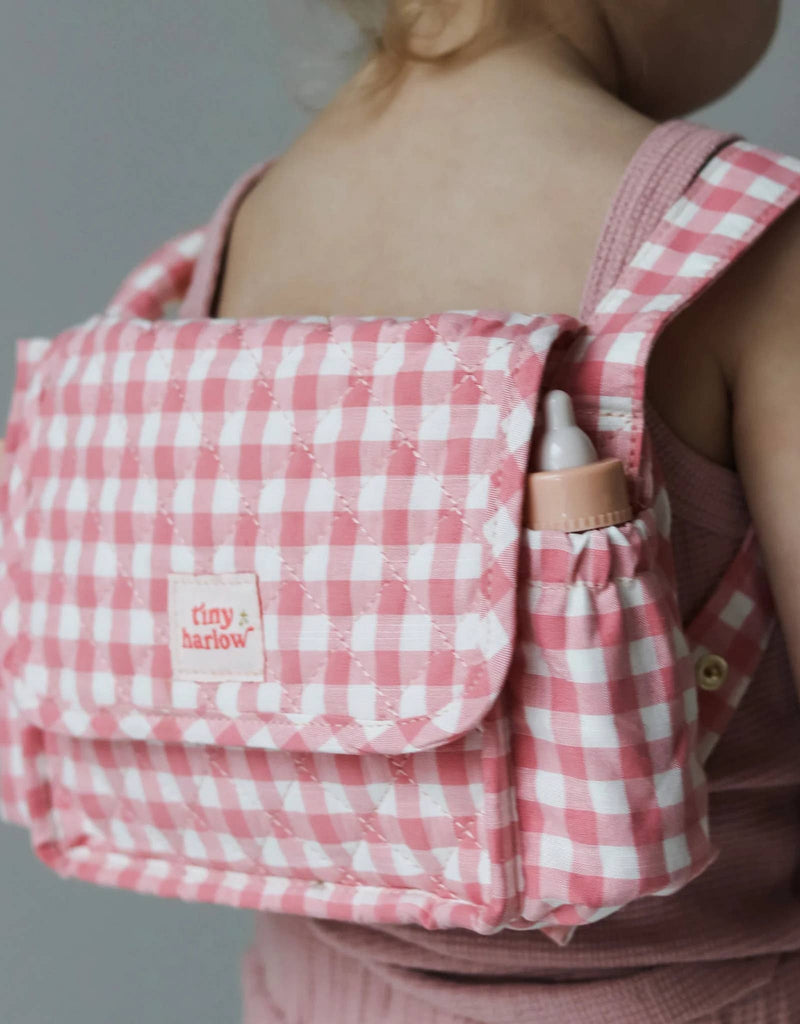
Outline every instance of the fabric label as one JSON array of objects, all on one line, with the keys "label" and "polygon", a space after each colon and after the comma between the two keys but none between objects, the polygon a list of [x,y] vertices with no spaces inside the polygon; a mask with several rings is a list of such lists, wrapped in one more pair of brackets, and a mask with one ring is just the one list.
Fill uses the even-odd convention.
[{"label": "fabric label", "polygon": [[204,575],[168,574],[168,604],[173,677],[198,682],[227,680],[264,681],[264,652],[260,602],[256,575],[252,573],[224,574]]}]

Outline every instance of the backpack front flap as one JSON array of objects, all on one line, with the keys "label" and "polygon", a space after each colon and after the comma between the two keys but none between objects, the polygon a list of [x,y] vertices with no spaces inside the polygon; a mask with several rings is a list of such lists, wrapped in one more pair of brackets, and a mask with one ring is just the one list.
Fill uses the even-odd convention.
[{"label": "backpack front flap", "polygon": [[321,319],[147,321],[103,315],[62,333],[49,346],[34,341],[36,359],[18,383],[7,435],[4,622],[2,665],[22,710],[34,724],[80,736],[212,742],[233,731],[242,745],[273,749],[401,753],[437,745],[464,732],[482,719],[503,684],[512,647],[519,525],[535,403],[547,353],[571,325],[562,319],[518,318],[510,323],[452,313],[432,321]]}]

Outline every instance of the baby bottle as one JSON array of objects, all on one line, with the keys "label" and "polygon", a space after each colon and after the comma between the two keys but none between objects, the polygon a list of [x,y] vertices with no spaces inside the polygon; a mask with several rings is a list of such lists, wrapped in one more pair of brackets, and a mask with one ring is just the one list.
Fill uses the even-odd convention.
[{"label": "baby bottle", "polygon": [[599,459],[591,439],[577,426],[570,397],[565,391],[549,391],[544,400],[545,431],[537,448],[535,459],[537,470],[527,475],[527,527],[534,529],[553,529],[568,532],[578,532],[623,523],[633,518],[623,464],[618,458]]}]

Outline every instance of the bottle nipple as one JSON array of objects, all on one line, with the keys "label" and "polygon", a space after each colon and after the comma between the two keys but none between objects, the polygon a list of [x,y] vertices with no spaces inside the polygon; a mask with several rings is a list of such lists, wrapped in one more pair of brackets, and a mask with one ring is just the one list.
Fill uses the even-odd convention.
[{"label": "bottle nipple", "polygon": [[539,470],[548,471],[561,470],[588,464],[598,460],[596,449],[588,436],[576,424],[572,403],[568,394],[561,390],[555,390],[548,393],[544,402],[545,424],[545,432],[540,445],[537,462]]},{"label": "bottle nipple", "polygon": [[544,397],[545,430],[536,453],[537,472],[528,473],[526,524],[531,529],[553,529],[568,532],[578,532],[626,522],[633,518],[623,464],[616,458],[599,459],[596,449],[588,435],[577,425],[571,400],[566,392],[554,389]]}]

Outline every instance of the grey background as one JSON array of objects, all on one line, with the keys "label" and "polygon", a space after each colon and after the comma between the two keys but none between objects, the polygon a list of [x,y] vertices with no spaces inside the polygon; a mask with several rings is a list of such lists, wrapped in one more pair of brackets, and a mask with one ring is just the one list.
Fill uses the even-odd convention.
[{"label": "grey background", "polygon": [[[5,424],[14,370],[13,343],[17,337],[48,336],[102,309],[127,271],[164,240],[207,220],[231,183],[249,166],[284,148],[314,113],[297,101],[319,104],[349,72],[345,48],[358,42],[347,25],[315,11],[319,0],[144,0],[129,4],[81,0],[32,0],[12,6],[4,0],[0,46],[0,223],[3,229],[0,250],[0,423]],[[251,933],[252,916],[246,912],[132,894],[59,879],[36,861],[23,830],[0,824],[0,1021],[4,1024],[236,1024],[240,1020],[239,959]],[[800,156],[800,0],[787,0],[781,31],[767,59],[726,99],[692,116],[713,126],[740,132],[754,142]]]}]

